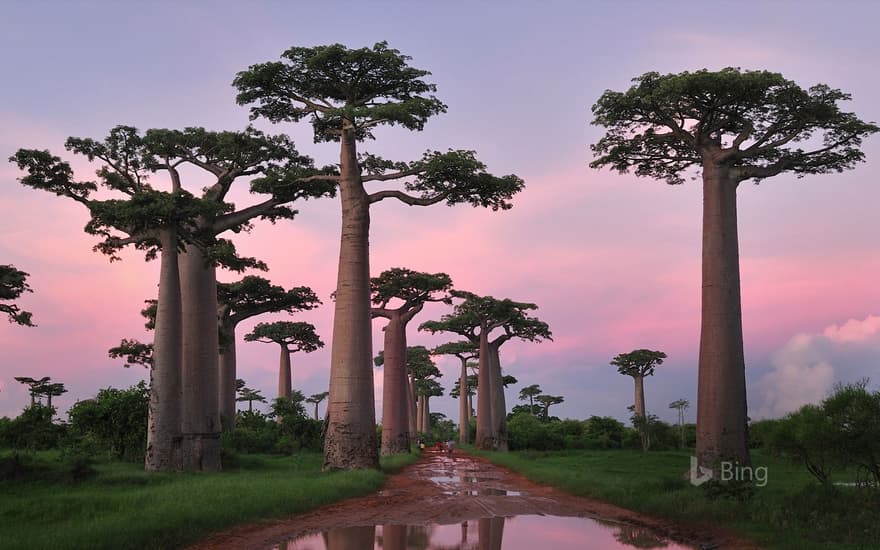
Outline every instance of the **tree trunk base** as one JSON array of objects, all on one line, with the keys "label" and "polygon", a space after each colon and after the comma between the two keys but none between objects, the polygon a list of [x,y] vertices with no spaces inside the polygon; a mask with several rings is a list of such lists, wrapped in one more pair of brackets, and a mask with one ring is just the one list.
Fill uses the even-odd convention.
[{"label": "tree trunk base", "polygon": [[379,465],[375,430],[370,434],[364,435],[363,431],[349,429],[348,425],[331,421],[328,426],[327,435],[325,439],[323,471],[366,469],[377,469]]},{"label": "tree trunk base", "polygon": [[410,440],[407,433],[402,433],[395,437],[383,434],[381,450],[381,456],[388,456],[398,454],[407,454],[411,452],[410,445]]},{"label": "tree trunk base", "polygon": [[206,434],[183,434],[181,445],[181,462],[182,470],[187,472],[198,471],[218,471],[222,470],[221,457],[222,446],[219,432]]}]

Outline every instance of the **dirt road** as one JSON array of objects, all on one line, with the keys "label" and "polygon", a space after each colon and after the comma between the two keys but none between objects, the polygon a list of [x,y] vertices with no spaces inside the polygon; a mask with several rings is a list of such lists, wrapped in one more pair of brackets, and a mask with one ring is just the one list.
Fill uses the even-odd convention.
[{"label": "dirt road", "polygon": [[[623,547],[630,545],[620,537],[652,537],[659,545],[679,543],[689,548],[758,548],[721,529],[699,530],[648,517],[599,501],[572,496],[556,489],[535,484],[517,474],[491,464],[483,459],[456,452],[454,456],[429,452],[419,461],[390,478],[381,491],[364,497],[344,501],[284,520],[267,521],[238,527],[213,535],[194,546],[191,550],[203,550],[224,548],[259,549],[294,547],[289,541],[313,533],[339,531],[344,528],[361,528],[353,533],[370,542],[373,531],[361,529],[384,525],[385,539],[392,534],[391,526],[447,525],[460,523],[465,531],[469,520],[496,518],[501,521],[514,516],[555,516],[596,518],[621,530],[616,537]],[[512,547],[510,532],[505,537],[504,548]],[[352,542],[337,548],[355,549]],[[496,543],[484,545],[482,540],[479,547],[494,548]],[[356,548],[374,548],[371,543]],[[376,548],[389,547],[386,541]],[[325,547],[331,546],[325,534]],[[500,538],[496,547],[501,548]]]}]

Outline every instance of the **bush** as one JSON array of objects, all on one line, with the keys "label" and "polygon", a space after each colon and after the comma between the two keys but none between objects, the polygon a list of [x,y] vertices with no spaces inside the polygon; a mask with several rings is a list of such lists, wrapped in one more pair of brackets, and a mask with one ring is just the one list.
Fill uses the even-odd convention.
[{"label": "bush", "polygon": [[773,434],[778,428],[781,420],[777,419],[766,419],[750,423],[748,435],[749,439],[749,449],[769,449]]},{"label": "bush", "polygon": [[85,439],[89,444],[96,442],[103,446],[115,459],[135,462],[143,460],[146,444],[149,404],[149,390],[142,380],[136,385],[123,390],[112,388],[101,389],[95,398],[78,402],[71,408],[68,414],[72,437]]},{"label": "bush", "polygon": [[626,434],[626,428],[623,423],[611,417],[605,417],[591,416],[585,423],[585,429],[584,434],[586,442],[587,448],[598,449],[621,448],[623,444]]},{"label": "bush", "polygon": [[771,451],[781,456],[785,456],[802,462],[810,473],[822,484],[829,484],[833,470],[843,465],[842,457],[837,447],[838,435],[822,408],[814,405],[806,405],[796,412],[786,415],[770,434],[769,441]]},{"label": "bush", "polygon": [[55,412],[55,408],[36,403],[23,410],[22,414],[14,419],[5,419],[0,425],[0,447],[31,451],[52,449],[58,447],[59,441],[65,436],[65,426],[53,424],[52,419]]},{"label": "bush", "polygon": [[833,394],[823,402],[823,409],[834,433],[837,449],[846,463],[856,467],[867,477],[872,478],[874,485],[880,487],[880,392],[869,393],[866,389],[866,381],[854,384],[838,386]]},{"label": "bush", "polygon": [[849,466],[857,469],[862,481],[880,488],[880,392],[869,393],[863,383],[840,386],[820,405],[806,405],[796,412],[788,414],[769,431],[769,446],[772,452],[801,461],[812,475],[823,484],[830,485],[833,471]]}]

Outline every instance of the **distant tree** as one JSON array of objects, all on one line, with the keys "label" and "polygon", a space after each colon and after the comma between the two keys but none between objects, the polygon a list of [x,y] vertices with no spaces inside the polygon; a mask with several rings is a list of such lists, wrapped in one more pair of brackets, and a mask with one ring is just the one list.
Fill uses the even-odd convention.
[{"label": "distant tree", "polygon": [[680,446],[685,447],[685,436],[684,427],[685,411],[690,407],[690,402],[684,399],[679,399],[669,404],[669,408],[678,410],[678,421],[680,436]]},{"label": "distant tree", "polygon": [[26,281],[29,274],[19,270],[11,265],[0,265],[0,313],[5,313],[8,317],[10,322],[25,326],[33,326],[31,313],[20,309],[15,303],[7,303],[20,297],[24,292],[33,292]]},{"label": "distant tree", "polygon": [[531,414],[535,415],[534,404],[534,398],[543,393],[539,384],[532,384],[534,385],[527,386],[521,389],[519,395],[519,399],[522,401],[529,400],[529,409]]},{"label": "distant tree", "polygon": [[52,409],[52,398],[60,396],[63,394],[68,392],[63,383],[47,383],[39,387],[39,393],[47,398],[47,406]]},{"label": "distant tree", "polygon": [[705,70],[675,74],[646,73],[634,79],[635,84],[624,93],[607,90],[593,106],[594,124],[606,127],[608,132],[592,147],[596,158],[590,166],[605,167],[680,184],[692,166],[701,170],[704,198],[702,264],[702,318],[700,343],[696,453],[700,466],[714,468],[722,460],[750,463],[747,439],[747,407],[741,309],[736,192],[741,181],[759,181],[786,172],[797,176],[841,172],[863,161],[862,140],[880,129],[839,108],[838,102],[849,100],[851,96],[821,83],[806,90],[778,73],[728,68],[714,72]]},{"label": "distant tree", "polygon": [[[469,292],[454,290],[449,294],[462,301],[455,305],[453,312],[442,317],[440,321],[426,321],[419,328],[430,332],[451,332],[463,336],[476,345],[479,351],[478,390],[478,404],[476,444],[480,449],[507,450],[506,408],[499,351],[501,345],[513,338],[534,342],[552,338],[548,324],[528,315],[529,311],[537,309],[535,304],[517,302],[507,299],[500,300],[489,296],[479,296]],[[493,339],[489,336],[493,331],[503,331]]]},{"label": "distant tree", "polygon": [[425,434],[430,434],[432,427],[431,421],[430,402],[430,397],[439,397],[443,395],[444,389],[440,383],[433,377],[426,377],[415,380],[415,392],[418,399],[418,431]]},{"label": "distant tree", "polygon": [[469,341],[460,341],[447,343],[434,348],[432,353],[436,355],[452,355],[458,358],[460,362],[460,370],[459,383],[450,392],[450,396],[457,398],[460,394],[462,397],[459,403],[459,443],[469,443],[469,430],[471,414],[471,409],[469,401],[472,389],[468,386],[468,377],[467,370],[469,361],[477,358],[479,354],[477,345]]},{"label": "distant tree", "polygon": [[315,410],[314,419],[319,421],[318,412],[318,405],[329,396],[329,392],[320,392],[322,393],[314,394],[305,400],[307,402],[315,405]]},{"label": "distant tree", "polygon": [[370,280],[372,306],[370,315],[387,319],[388,323],[384,328],[384,348],[381,455],[385,456],[400,453],[410,453],[410,433],[411,394],[408,387],[406,360],[407,341],[406,326],[423,308],[427,302],[450,301],[447,292],[453,283],[446,273],[425,273],[402,268],[391,268]]},{"label": "distant tree", "polygon": [[243,387],[238,390],[238,396],[235,401],[241,402],[248,401],[248,412],[253,413],[253,401],[265,403],[266,402],[266,398],[262,396],[258,390],[251,389],[246,387]]},{"label": "distant tree", "polygon": [[292,394],[292,378],[290,354],[300,351],[310,353],[322,347],[324,343],[316,333],[314,326],[309,323],[301,322],[278,321],[278,322],[257,324],[251,332],[243,337],[247,341],[256,341],[266,343],[275,343],[281,347],[278,386],[278,398],[289,399]]},{"label": "distant tree", "polygon": [[644,424],[646,417],[644,389],[644,377],[653,375],[656,366],[661,365],[667,356],[664,352],[644,349],[638,349],[631,352],[617,355],[612,360],[610,364],[616,367],[619,373],[633,378],[635,386],[634,414],[637,419],[636,424],[641,426],[640,430],[643,450],[647,451],[650,446],[650,438]]},{"label": "distant tree", "polygon": [[235,410],[236,348],[235,329],[240,322],[265,313],[282,312],[292,313],[317,308],[321,302],[310,287],[296,287],[286,290],[280,286],[272,285],[267,279],[252,275],[231,283],[217,283],[218,321],[220,349],[219,361],[220,369],[219,391],[220,395],[220,415],[225,429],[230,431],[234,429]]},{"label": "distant tree", "polygon": [[[339,142],[340,151],[338,183],[342,205],[342,227],[334,321],[327,437],[325,441],[325,469],[375,468],[378,464],[373,391],[370,308],[369,229],[370,205],[392,198],[411,206],[426,206],[442,202],[452,205],[461,203],[508,210],[511,197],[524,186],[517,176],[496,177],[488,173],[472,151],[427,152],[421,159],[410,163],[389,161],[371,154],[359,154],[357,143],[373,136],[373,129],[382,125],[399,125],[409,130],[421,130],[429,117],[444,112],[446,107],[432,94],[436,87],[422,79],[430,73],[408,66],[409,58],[380,41],[371,48],[349,49],[340,44],[308,48],[294,47],[284,52],[282,61],[257,64],[238,74],[233,84],[239,89],[238,104],[253,104],[251,117],[264,117],[273,122],[311,120],[316,141]],[[364,184],[383,181],[404,181],[406,192],[395,188],[368,193]]]},{"label": "distant tree", "polygon": [[563,396],[542,395],[538,395],[535,399],[542,405],[542,418],[545,422],[549,420],[549,407],[553,405],[560,404],[565,401]]},{"label": "distant tree", "polygon": [[33,406],[37,403],[36,398],[41,395],[41,388],[51,380],[51,377],[44,377],[39,379],[35,379],[30,377],[14,377],[14,380],[18,381],[18,382],[28,386],[28,390],[31,398],[31,406]]}]

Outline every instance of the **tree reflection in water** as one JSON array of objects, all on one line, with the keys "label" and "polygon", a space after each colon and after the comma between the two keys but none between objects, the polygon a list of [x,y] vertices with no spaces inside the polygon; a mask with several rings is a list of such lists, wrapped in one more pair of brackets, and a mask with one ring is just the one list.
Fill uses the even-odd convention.
[{"label": "tree reflection in water", "polygon": [[[559,549],[601,548],[682,549],[687,547],[672,543],[645,527],[598,520],[590,518],[543,516],[519,516],[510,518],[500,517],[482,518],[449,525],[392,525],[334,528],[323,533],[299,538],[277,546],[275,550],[503,550],[531,550],[544,541]],[[505,524],[509,518],[508,537],[506,548],[504,542]]]}]

